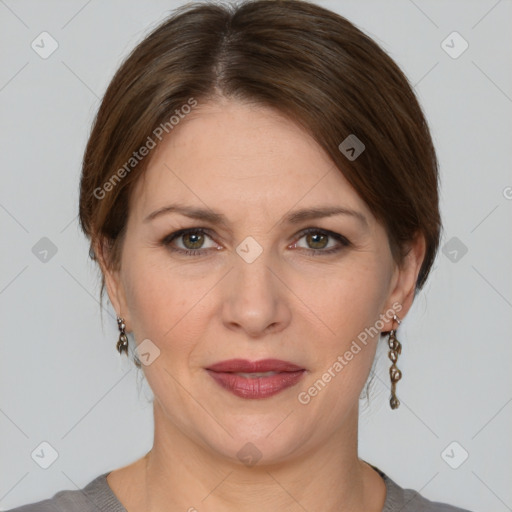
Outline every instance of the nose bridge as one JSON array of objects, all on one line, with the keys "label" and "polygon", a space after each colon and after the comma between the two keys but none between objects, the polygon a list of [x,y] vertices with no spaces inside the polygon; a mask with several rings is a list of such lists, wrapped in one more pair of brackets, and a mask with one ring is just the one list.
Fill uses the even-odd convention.
[{"label": "nose bridge", "polygon": [[230,274],[228,291],[223,304],[223,322],[231,329],[235,328],[245,330],[247,334],[254,336],[262,333],[271,326],[275,329],[283,328],[289,319],[289,311],[285,295],[278,280],[274,275],[275,270],[271,270],[275,260],[269,248],[265,248],[252,237],[247,237],[236,248],[233,260],[234,267]]},{"label": "nose bridge", "polygon": [[275,289],[275,278],[270,270],[272,256],[270,248],[265,248],[253,239],[249,237],[237,246],[234,261],[234,270],[232,278],[234,280],[235,292],[241,299],[245,296],[254,300],[261,298],[266,298],[267,302],[272,302],[277,292]]}]

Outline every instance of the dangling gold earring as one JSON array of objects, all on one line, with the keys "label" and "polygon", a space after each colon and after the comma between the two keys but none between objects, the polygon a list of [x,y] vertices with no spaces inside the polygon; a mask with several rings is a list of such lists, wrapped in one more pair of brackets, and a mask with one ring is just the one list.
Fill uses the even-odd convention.
[{"label": "dangling gold earring", "polygon": [[[389,333],[388,342],[389,349],[388,356],[392,363],[389,371],[391,383],[391,390],[390,405],[391,409],[395,409],[399,407],[400,403],[396,395],[396,383],[401,379],[402,375],[401,371],[397,368],[396,363],[398,359],[398,355],[401,354],[401,343],[397,339],[395,335],[396,333],[396,329],[392,329]],[[401,322],[397,315],[394,315],[393,320],[396,320],[398,324],[397,329]]]},{"label": "dangling gold earring", "polygon": [[116,347],[120,354],[124,351],[128,356],[128,340],[125,331],[126,326],[122,317],[117,316],[117,320],[119,332],[120,332]]}]

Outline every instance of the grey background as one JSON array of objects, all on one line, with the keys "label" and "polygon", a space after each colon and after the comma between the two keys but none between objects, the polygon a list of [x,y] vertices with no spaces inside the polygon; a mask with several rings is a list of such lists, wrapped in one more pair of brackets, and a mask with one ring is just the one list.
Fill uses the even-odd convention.
[{"label": "grey background", "polygon": [[[50,1],[0,0],[0,90],[2,149],[0,204],[1,242],[0,306],[2,341],[0,381],[1,397],[0,420],[1,448],[0,506],[5,509],[52,496],[57,490],[81,488],[98,474],[123,466],[144,455],[152,445],[152,408],[147,400],[151,392],[131,362],[114,351],[118,333],[110,303],[100,319],[98,273],[88,258],[88,245],[77,227],[78,184],[81,159],[91,123],[103,92],[123,57],[181,1]],[[362,401],[360,456],[383,469],[402,486],[414,488],[430,499],[449,502],[475,511],[512,511],[512,439],[509,432],[512,416],[511,358],[512,300],[512,175],[511,171],[512,99],[512,4],[510,0],[452,1],[364,1],[318,1],[348,18],[381,44],[406,72],[419,97],[430,124],[441,166],[441,203],[444,226],[442,246],[431,277],[397,334],[404,347],[399,365],[404,375],[398,386],[402,407],[392,412],[388,405],[388,360],[382,343],[369,405]],[[43,60],[30,45],[45,30],[58,42],[58,50]],[[469,48],[455,60],[440,45],[455,30],[469,43]],[[46,440],[58,454],[57,460],[44,470],[30,456]],[[461,462],[464,449],[470,456],[455,470],[451,466]],[[454,51],[462,48],[461,42],[448,40]]]}]

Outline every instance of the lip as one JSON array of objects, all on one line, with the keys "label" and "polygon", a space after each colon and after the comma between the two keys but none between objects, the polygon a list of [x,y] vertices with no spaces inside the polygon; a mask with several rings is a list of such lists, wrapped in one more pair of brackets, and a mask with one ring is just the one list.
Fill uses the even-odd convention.
[{"label": "lip", "polygon": [[[249,399],[258,399],[270,397],[292,386],[296,385],[306,372],[304,368],[289,362],[275,359],[268,359],[256,361],[250,361],[242,359],[233,359],[219,362],[206,368],[210,376],[222,387],[239,397]],[[237,373],[263,373],[265,372],[275,372],[275,374],[267,376],[251,377],[241,375]]]},{"label": "lip", "polygon": [[208,367],[207,369],[217,372],[239,372],[250,373],[274,371],[277,372],[291,372],[305,369],[290,362],[276,359],[267,359],[256,361],[251,361],[243,359],[232,359],[216,363]]}]

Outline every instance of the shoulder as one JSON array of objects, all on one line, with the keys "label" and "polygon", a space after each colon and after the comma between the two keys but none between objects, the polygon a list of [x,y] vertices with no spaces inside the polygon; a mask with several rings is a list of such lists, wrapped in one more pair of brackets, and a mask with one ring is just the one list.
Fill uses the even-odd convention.
[{"label": "shoulder", "polygon": [[109,473],[105,473],[98,476],[88,483],[84,488],[76,490],[62,490],[58,492],[51,498],[41,501],[24,505],[5,512],[98,512],[98,510],[107,510],[110,512],[127,512],[110,489],[107,483],[106,477]]},{"label": "shoulder", "polygon": [[385,483],[387,492],[384,507],[382,512],[472,512],[446,503],[431,501],[421,495],[416,491],[411,489],[405,489],[400,486],[380,469],[372,465],[372,466],[381,476]]}]

